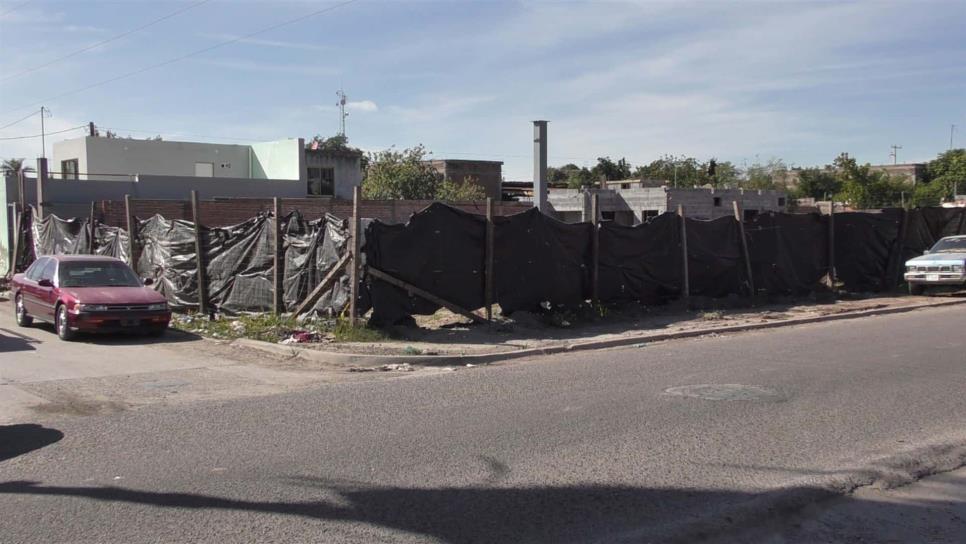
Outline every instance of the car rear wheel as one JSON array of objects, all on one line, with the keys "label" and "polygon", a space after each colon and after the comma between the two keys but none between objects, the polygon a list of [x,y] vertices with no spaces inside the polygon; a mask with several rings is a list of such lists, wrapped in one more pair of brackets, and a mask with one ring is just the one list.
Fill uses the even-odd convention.
[{"label": "car rear wheel", "polygon": [[926,286],[921,284],[910,283],[908,285],[910,295],[920,296],[925,294],[926,290]]},{"label": "car rear wheel", "polygon": [[15,299],[15,307],[16,323],[22,327],[30,327],[33,323],[33,318],[27,314],[24,303],[22,294],[18,294]]},{"label": "car rear wheel", "polygon": [[55,321],[55,325],[58,336],[61,340],[68,341],[72,340],[76,334],[69,328],[68,321],[67,305],[60,305],[57,309]]}]

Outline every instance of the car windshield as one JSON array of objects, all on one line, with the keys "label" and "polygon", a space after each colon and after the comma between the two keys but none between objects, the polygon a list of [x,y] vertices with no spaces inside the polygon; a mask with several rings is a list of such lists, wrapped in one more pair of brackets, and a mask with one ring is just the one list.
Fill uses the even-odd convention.
[{"label": "car windshield", "polygon": [[61,287],[136,287],[141,286],[140,280],[126,264],[118,262],[106,261],[78,261],[76,262],[61,262],[59,269],[59,283]]},{"label": "car windshield", "polygon": [[966,252],[966,238],[950,238],[941,240],[934,245],[930,251],[931,253],[944,252]]}]

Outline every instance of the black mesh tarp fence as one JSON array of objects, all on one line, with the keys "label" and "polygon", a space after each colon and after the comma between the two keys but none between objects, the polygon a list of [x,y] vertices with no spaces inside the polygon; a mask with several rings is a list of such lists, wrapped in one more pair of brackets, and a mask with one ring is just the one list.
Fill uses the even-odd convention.
[{"label": "black mesh tarp fence", "polygon": [[[412,216],[406,224],[386,224],[373,219],[365,229],[364,257],[366,264],[471,311],[484,306],[486,218],[437,203]],[[504,312],[579,305],[591,297],[593,227],[590,223],[564,224],[533,209],[513,216],[495,218],[494,298]],[[876,292],[894,288],[904,261],[921,253],[943,236],[966,233],[966,208],[927,208],[834,214],[834,253],[837,276],[847,291]],[[653,303],[679,297],[683,282],[681,218],[669,212],[634,228],[603,221],[599,230],[599,295],[602,302],[637,301]],[[753,280],[759,293],[782,295],[804,294],[815,289],[828,271],[829,217],[815,214],[760,214],[744,224]],[[234,226],[200,229],[206,267],[210,303],[225,312],[266,311],[273,306],[274,248],[274,218],[261,215]],[[138,273],[156,280],[155,285],[175,308],[197,308],[198,298],[194,229],[192,222],[155,216],[137,223]],[[347,221],[331,216],[309,221],[296,212],[282,219],[283,259],[283,302],[289,310],[301,301],[348,251]],[[686,220],[690,294],[717,297],[748,293],[749,286],[738,221],[728,217],[712,221]],[[86,219],[63,219],[53,216],[31,222],[29,212],[19,234],[18,270],[23,270],[38,254],[87,254],[93,244],[94,253],[127,259],[128,241],[124,229],[97,224],[92,245]],[[373,321],[390,323],[411,315],[435,313],[439,306],[372,277],[363,280],[360,305],[373,310]],[[347,269],[314,306],[317,312],[335,314],[347,306],[350,289]]]}]

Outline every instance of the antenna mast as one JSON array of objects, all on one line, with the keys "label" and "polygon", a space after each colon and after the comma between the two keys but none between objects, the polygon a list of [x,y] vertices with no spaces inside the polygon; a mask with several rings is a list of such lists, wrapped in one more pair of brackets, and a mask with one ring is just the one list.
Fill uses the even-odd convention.
[{"label": "antenna mast", "polygon": [[348,113],[346,110],[347,97],[343,90],[341,89],[336,93],[339,98],[339,102],[337,104],[340,109],[340,135],[344,137],[346,136],[346,118],[348,117]]}]

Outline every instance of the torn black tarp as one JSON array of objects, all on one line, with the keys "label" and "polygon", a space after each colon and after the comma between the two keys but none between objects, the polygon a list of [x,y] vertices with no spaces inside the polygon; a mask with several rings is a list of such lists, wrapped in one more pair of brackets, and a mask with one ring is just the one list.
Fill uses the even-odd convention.
[{"label": "torn black tarp", "polygon": [[646,303],[657,303],[680,296],[682,281],[682,260],[679,217],[672,213],[665,213],[653,219],[648,223],[632,227],[619,225],[611,221],[603,222],[599,229],[599,296],[603,302],[634,301]]},{"label": "torn black tarp", "polygon": [[[297,211],[283,219],[284,255],[283,301],[289,310],[294,309],[324,278],[348,250],[349,237],[346,221],[328,214],[320,220],[308,221]],[[311,310],[326,315],[337,315],[348,304],[350,296],[349,281],[349,269],[347,266],[338,279],[330,289],[319,298]]]},{"label": "torn black tarp", "polygon": [[[484,262],[485,218],[435,202],[425,209],[412,215],[405,225],[390,225],[374,220],[366,230],[365,257],[368,265],[468,310],[480,308],[483,304],[483,270]],[[398,287],[370,277],[368,289],[373,310],[372,321],[376,323],[394,323],[404,317],[415,314],[432,314],[440,307],[424,298],[413,296]]]},{"label": "torn black tarp", "polygon": [[90,240],[86,218],[63,219],[55,215],[48,215],[42,220],[32,222],[32,239],[35,255],[69,255],[90,253]]},{"label": "torn black tarp", "polygon": [[776,295],[800,295],[813,291],[828,271],[828,217],[817,214],[784,214],[764,213],[746,222],[745,227],[754,281],[757,290]]},{"label": "torn black tarp", "polygon": [[138,236],[140,250],[136,269],[139,275],[153,279],[155,289],[164,294],[171,307],[181,309],[198,308],[198,288],[194,230],[193,223],[182,220],[167,220],[158,214],[146,220],[139,221]]}]

